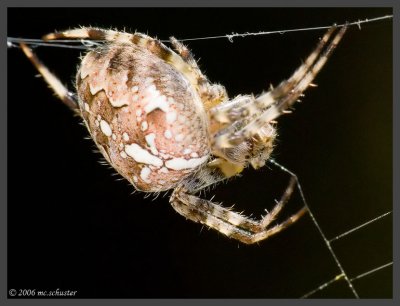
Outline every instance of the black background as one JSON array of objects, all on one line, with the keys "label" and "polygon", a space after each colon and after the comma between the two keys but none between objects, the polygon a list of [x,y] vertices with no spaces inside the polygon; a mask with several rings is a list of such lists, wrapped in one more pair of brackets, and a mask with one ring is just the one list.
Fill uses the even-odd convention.
[{"label": "black background", "polygon": [[[8,286],[15,289],[60,290],[78,290],[76,297],[106,298],[298,298],[340,273],[310,218],[306,216],[286,231],[257,245],[246,246],[186,220],[169,207],[167,196],[145,198],[143,193],[131,194],[134,187],[112,175],[113,171],[99,164],[100,154],[91,153],[94,147],[79,119],[55,98],[42,79],[33,77],[37,72],[20,51],[14,48],[8,51]],[[392,22],[387,20],[351,28],[316,80],[318,87],[307,91],[306,96],[293,114],[280,118],[278,139],[274,158],[298,175],[310,206],[326,235],[330,238],[392,209]],[[172,36],[183,38],[312,27],[392,14],[390,9],[276,9],[266,8],[204,9],[128,8],[120,9],[9,9],[8,35],[13,37],[38,38],[49,32],[85,25],[140,31],[164,40]],[[323,31],[308,31],[235,39],[233,44],[226,39],[191,41],[188,45],[211,81],[224,84],[231,96],[243,93],[258,93],[288,77],[314,47]],[[332,244],[349,276],[353,277],[392,260],[392,225],[390,216]],[[205,196],[216,194],[216,199],[257,216],[266,208],[271,208],[286,186],[288,177],[270,167],[258,171],[246,170],[243,176],[218,187]],[[36,53],[71,89],[80,52],[72,49],[39,48]],[[392,273],[390,267],[356,281],[354,285],[361,297],[392,297]],[[344,281],[339,281],[312,297],[353,297]],[[282,217],[286,216],[302,205],[296,195]]]}]

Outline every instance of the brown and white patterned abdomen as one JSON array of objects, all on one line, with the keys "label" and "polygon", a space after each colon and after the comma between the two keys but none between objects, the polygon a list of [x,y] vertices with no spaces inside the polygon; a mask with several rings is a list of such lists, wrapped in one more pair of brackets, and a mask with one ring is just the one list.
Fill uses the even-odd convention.
[{"label": "brown and white patterned abdomen", "polygon": [[144,48],[127,44],[116,44],[89,52],[82,61],[77,77],[77,88],[82,116],[90,133],[103,155],[112,166],[138,189],[144,191],[158,191],[170,189],[197,167],[207,162],[210,150],[208,138],[207,119],[199,96],[196,90],[184,76],[173,67]]}]

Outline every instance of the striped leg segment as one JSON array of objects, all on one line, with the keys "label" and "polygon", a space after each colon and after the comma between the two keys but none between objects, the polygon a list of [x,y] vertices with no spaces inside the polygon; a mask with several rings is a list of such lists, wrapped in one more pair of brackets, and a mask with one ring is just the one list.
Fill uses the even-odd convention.
[{"label": "striped leg segment", "polygon": [[[262,115],[265,117],[260,119],[268,122],[275,119],[284,113],[289,107],[293,105],[302,94],[312,83],[312,82],[323,67],[339,43],[348,28],[344,25],[338,32],[331,41],[330,43],[320,56],[318,57],[323,47],[330,36],[329,29],[327,34],[328,38],[324,37],[322,40],[322,46],[318,46],[317,48],[306,62],[294,74],[288,81],[284,82],[275,90],[273,90],[271,94],[276,102]],[[256,99],[257,103],[261,103],[265,97],[262,95]],[[313,62],[313,66],[309,64]]]},{"label": "striped leg segment", "polygon": [[171,43],[178,53],[178,55],[159,41],[141,33],[128,33],[96,28],[78,28],[62,32],[51,33],[43,37],[44,40],[71,39],[80,39],[106,41],[110,43],[133,44],[147,49],[155,55],[164,60],[186,76],[190,83],[197,88],[207,110],[227,100],[227,95],[224,87],[217,84],[211,84],[208,80],[202,73],[198,66],[196,61],[187,47],[173,37],[170,38]]},{"label": "striped leg segment", "polygon": [[[281,82],[276,88],[272,88],[266,93],[260,96],[256,100],[254,97],[246,104],[238,103],[237,99],[223,104],[217,107],[212,110],[212,115],[214,119],[221,123],[225,123],[229,124],[230,122],[239,120],[245,115],[247,118],[256,116],[262,111],[263,111],[273,104],[277,102],[280,98],[286,96],[301,80],[309,70],[312,65],[320,54],[336,28],[332,26],[325,34],[320,41],[317,46],[300,67],[294,72],[290,78]],[[244,99],[239,99],[240,101]]]},{"label": "striped leg segment", "polygon": [[197,63],[189,49],[182,43],[178,41],[175,37],[170,37],[170,41],[175,50],[177,51],[182,58],[183,59],[195,69],[199,69]]},{"label": "striped leg segment", "polygon": [[[312,82],[324,65],[340,41],[348,27],[345,26],[340,29],[332,39],[330,38],[337,27],[333,27],[328,30],[315,49],[298,69],[294,73],[289,79],[282,82],[277,87],[262,95],[256,98],[248,97],[249,103],[240,103],[243,99],[231,104],[218,106],[211,110],[212,120],[213,120],[228,127],[216,136],[215,141],[216,145],[228,148],[233,147],[238,143],[241,143],[247,139],[251,139],[256,132],[261,128],[281,115],[287,112],[290,107],[294,104],[307,88],[312,85]],[[231,126],[232,122],[240,122],[241,129],[235,129]],[[329,44],[325,45],[331,40]]]},{"label": "striped leg segment", "polygon": [[206,110],[208,110],[218,105],[223,102],[228,100],[228,96],[224,87],[220,85],[216,84],[211,84],[207,78],[203,75],[197,63],[189,49],[185,45],[180,42],[174,37],[170,37],[170,41],[175,50],[176,50],[183,60],[189,64],[197,75],[198,79],[198,87],[199,93],[203,102],[205,106]]},{"label": "striped leg segment", "polygon": [[178,187],[173,193],[170,200],[172,207],[179,213],[192,221],[204,224],[231,238],[233,238],[247,244],[252,244],[268,238],[284,229],[295,222],[308,210],[304,207],[296,213],[281,223],[269,228],[270,224],[275,220],[277,216],[289,199],[292,194],[297,181],[296,177],[292,176],[288,186],[280,201],[275,206],[272,211],[266,214],[261,220],[257,221],[228,209],[210,201],[202,199],[190,194],[182,187]]},{"label": "striped leg segment", "polygon": [[24,53],[37,69],[50,87],[59,98],[71,109],[77,112],[79,109],[78,104],[74,97],[74,94],[67,89],[54,74],[50,72],[46,66],[42,63],[29,47],[26,44],[22,43],[20,45]]},{"label": "striped leg segment", "polygon": [[65,31],[47,34],[42,38],[45,40],[70,39],[77,39],[96,40],[119,44],[133,44],[146,49],[172,66],[183,74],[193,86],[198,87],[207,80],[206,79],[198,68],[196,63],[186,48],[175,40],[173,44],[177,47],[178,51],[186,56],[182,57],[166,46],[158,40],[146,35],[139,33],[129,33],[97,28],[84,27]]}]

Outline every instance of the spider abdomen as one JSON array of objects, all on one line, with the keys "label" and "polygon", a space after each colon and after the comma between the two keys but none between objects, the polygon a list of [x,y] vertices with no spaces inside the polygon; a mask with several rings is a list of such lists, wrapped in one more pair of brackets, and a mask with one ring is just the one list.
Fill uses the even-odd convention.
[{"label": "spider abdomen", "polygon": [[208,139],[207,118],[196,89],[177,69],[140,46],[125,44],[111,44],[87,53],[83,60],[77,75],[77,88],[81,113],[87,127],[93,139],[108,162],[138,189],[144,191],[160,191],[172,188],[186,176],[208,160],[210,151]]}]

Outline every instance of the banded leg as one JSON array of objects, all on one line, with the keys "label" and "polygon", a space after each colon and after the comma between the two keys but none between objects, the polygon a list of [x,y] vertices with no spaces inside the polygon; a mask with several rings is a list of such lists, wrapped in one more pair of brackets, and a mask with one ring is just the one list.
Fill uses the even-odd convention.
[{"label": "banded leg", "polygon": [[[216,145],[219,147],[233,147],[239,143],[241,143],[247,139],[251,139],[256,132],[264,126],[286,112],[289,107],[295,102],[310,85],[318,73],[322,68],[340,41],[346,31],[346,27],[342,27],[332,40],[323,53],[317,58],[318,55],[313,55],[311,60],[306,61],[305,65],[295,72],[295,80],[288,82],[283,82],[278,91],[282,93],[282,98],[271,104],[270,102],[274,94],[273,95],[274,90],[261,96],[255,100],[256,105],[260,101],[266,99],[270,106],[260,115],[245,125],[244,127],[237,131],[232,130],[232,128],[228,128],[215,139]],[[309,67],[307,62],[314,61],[313,57],[316,57],[315,61],[311,67]],[[328,38],[331,35],[327,32]],[[320,43],[324,46],[325,42]],[[316,50],[321,49],[318,46]]]},{"label": "banded leg", "polygon": [[[294,72],[290,78],[281,82],[276,88],[272,88],[271,90],[255,99],[254,97],[248,97],[251,101],[245,104],[240,103],[238,106],[236,99],[230,101],[212,109],[211,113],[214,120],[227,125],[234,121],[244,118],[248,119],[257,117],[259,113],[264,111],[274,104],[279,104],[281,109],[285,110],[291,106],[296,101],[298,97],[289,101],[284,104],[280,103],[282,97],[286,97],[300,83],[310,70],[325,46],[331,37],[336,27],[332,27],[331,26],[320,41],[317,46],[300,67]],[[343,27],[335,37],[331,44],[327,47],[326,57],[328,57],[344,34],[346,27]],[[318,69],[313,76],[313,79],[319,71]],[[307,84],[310,85],[312,80]]]},{"label": "banded leg", "polygon": [[[309,67],[306,73],[304,75],[301,70],[294,73],[292,82],[290,78],[288,83],[284,82],[280,90],[284,93],[278,95],[279,100],[268,109],[265,114],[265,118],[268,122],[276,118],[285,113],[286,110],[295,103],[302,94],[310,85],[334,51],[344,35],[347,29],[347,26],[343,26],[334,37],[331,42],[319,57],[315,61],[313,65]],[[259,102],[263,100],[263,95],[255,99]],[[291,86],[291,83],[295,83],[297,86]],[[276,95],[275,91],[273,91],[273,95]],[[300,78],[297,74],[302,75]],[[285,89],[286,86],[290,89]]]},{"label": "banded leg", "polygon": [[89,27],[82,28],[78,28],[65,31],[47,34],[42,38],[45,40],[70,39],[80,39],[105,41],[109,43],[132,44],[139,46],[148,50],[152,53],[166,62],[185,75],[185,76],[193,86],[198,86],[201,79],[199,70],[195,69],[181,57],[169,48],[167,47],[158,40],[146,35],[139,33],[128,33]]},{"label": "banded leg", "polygon": [[69,108],[78,113],[79,111],[78,103],[74,97],[74,94],[67,89],[54,74],[50,72],[47,68],[38,58],[26,44],[22,43],[20,45],[24,53],[41,74],[44,79],[57,96],[62,100],[64,104],[66,104]]},{"label": "banded leg", "polygon": [[224,87],[218,84],[214,85],[210,84],[206,77],[202,74],[196,62],[188,49],[174,38],[171,38],[171,42],[178,52],[180,56],[159,41],[141,33],[128,33],[89,27],[90,28],[80,28],[48,34],[43,37],[44,40],[71,39],[81,39],[105,41],[111,43],[133,44],[147,49],[155,55],[164,60],[174,67],[179,71],[184,74],[191,84],[199,89],[200,95],[204,98],[206,110],[228,99],[227,95]]},{"label": "banded leg", "polygon": [[212,108],[228,100],[228,96],[225,89],[222,85],[216,84],[211,84],[207,78],[203,75],[197,63],[189,49],[185,45],[180,42],[174,37],[170,37],[171,43],[175,49],[184,60],[186,62],[190,65],[198,76],[198,87],[201,98],[204,104],[207,111]]},{"label": "banded leg", "polygon": [[174,48],[184,60],[185,61],[193,67],[193,69],[198,69],[199,71],[199,68],[196,61],[193,56],[191,52],[184,44],[180,42],[174,37],[170,37],[170,41],[172,45]]},{"label": "banded leg", "polygon": [[286,190],[281,199],[275,206],[272,211],[266,214],[261,220],[257,221],[232,211],[208,200],[201,199],[188,193],[186,189],[181,186],[174,190],[170,200],[172,207],[179,213],[190,220],[204,224],[218,231],[227,236],[238,240],[247,244],[252,244],[268,238],[284,229],[296,221],[308,210],[304,207],[296,213],[281,223],[270,228],[267,228],[277,216],[289,199],[292,194],[297,181],[297,177],[293,175]]}]

